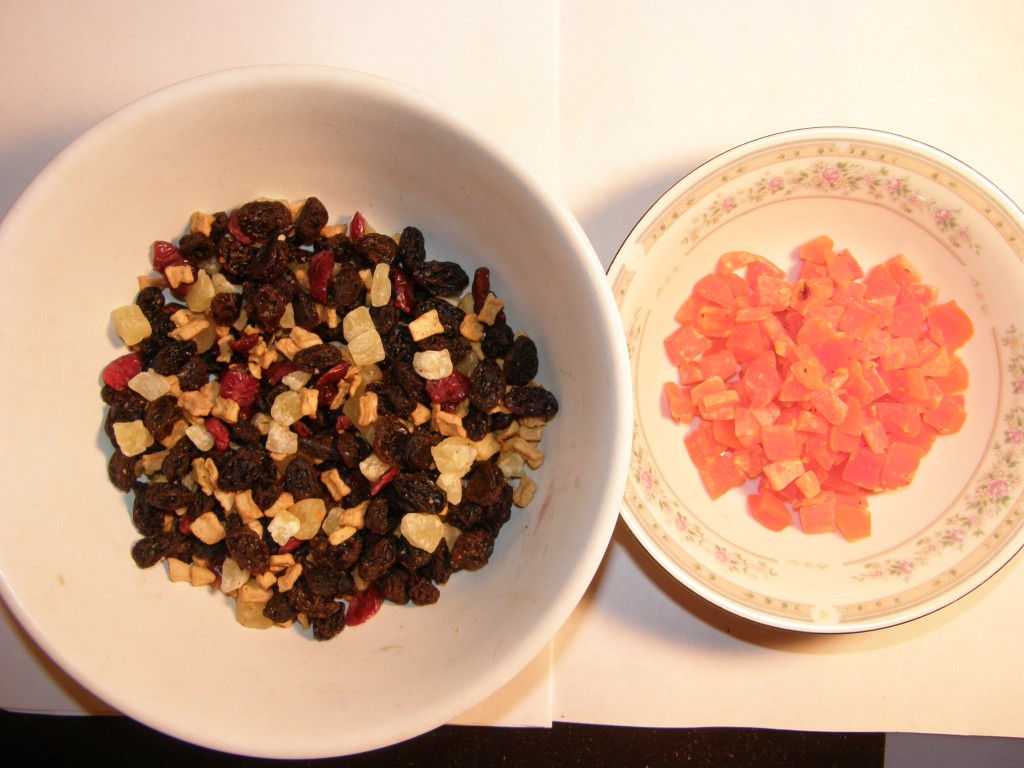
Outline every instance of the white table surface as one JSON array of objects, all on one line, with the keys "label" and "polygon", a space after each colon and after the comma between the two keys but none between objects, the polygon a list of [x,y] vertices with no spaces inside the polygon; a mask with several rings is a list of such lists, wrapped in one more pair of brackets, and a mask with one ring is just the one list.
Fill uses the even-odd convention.
[{"label": "white table surface", "polygon": [[[606,266],[637,219],[664,190],[703,161],[737,144],[776,131],[816,125],[855,125],[899,132],[946,150],[979,171],[1020,204],[1024,199],[1024,155],[1016,148],[1024,116],[1024,6],[1015,0],[808,2],[637,0],[631,3],[525,0],[513,3],[435,2],[349,3],[338,0],[125,2],[37,0],[30,4],[3,0],[0,30],[0,216],[53,156],[90,125],[137,97],[188,77],[235,66],[281,62],[337,65],[381,74],[430,92],[481,125],[568,203]],[[504,690],[459,721],[540,726],[556,721],[673,727],[740,726],[811,730],[888,732],[888,765],[995,764],[1024,758],[1024,721],[1015,705],[1024,680],[1024,566],[1016,561],[954,606],[905,626],[863,635],[818,638],[752,627],[704,603],[666,577],[620,524],[591,591],[547,651]],[[0,707],[62,714],[101,712],[106,708],[44,659],[4,610],[0,610]]]}]

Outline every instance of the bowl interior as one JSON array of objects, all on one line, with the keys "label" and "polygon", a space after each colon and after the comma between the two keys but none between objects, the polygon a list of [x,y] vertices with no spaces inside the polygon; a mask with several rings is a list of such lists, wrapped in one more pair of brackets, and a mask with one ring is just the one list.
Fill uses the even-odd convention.
[{"label": "bowl interior", "polygon": [[[630,398],[625,347],[601,267],[577,225],[526,175],[484,139],[428,99],[386,81],[336,70],[283,66],[234,71],[173,86],[127,107],[78,140],[33,183],[0,228],[0,256],[18,293],[4,306],[0,334],[10,361],[0,392],[11,406],[0,474],[7,498],[0,509],[6,532],[0,551],[3,596],[40,645],[80,681],[119,710],[174,736],[224,751],[272,757],[316,757],[364,751],[415,735],[455,717],[501,686],[541,650],[583,595],[611,535],[625,478]],[[119,348],[110,328],[109,311],[132,300],[153,240],[182,235],[192,210],[221,211],[259,196],[297,199],[317,195],[338,224],[360,210],[377,231],[397,232],[410,223],[424,231],[429,257],[491,268],[493,290],[505,300],[510,323],[538,340],[542,380],[559,398],[562,411],[545,433],[537,497],[502,533],[489,567],[473,574],[456,574],[430,609],[386,606],[372,621],[321,644],[295,630],[252,631],[235,624],[227,598],[169,582],[162,567],[139,572],[127,554],[134,539],[127,502],[108,484],[98,374]]]},{"label": "bowl interior", "polygon": [[[746,618],[784,628],[818,632],[839,632],[878,628],[921,616],[969,592],[1011,557],[1021,545],[1022,533],[1015,504],[1022,478],[1009,469],[1016,454],[1009,434],[1019,409],[1017,310],[1024,295],[1021,268],[1021,213],[981,176],[940,152],[908,140],[871,131],[820,129],[776,135],[739,147],[709,162],[668,192],[637,225],[612,264],[612,282],[628,338],[636,393],[634,443],[624,516],[641,541],[672,574],[711,601]],[[752,520],[745,502],[753,484],[711,502],[681,443],[688,429],[671,421],[661,396],[663,383],[678,379],[661,342],[677,326],[672,316],[700,277],[712,271],[719,256],[735,249],[756,252],[796,275],[799,245],[824,233],[848,250],[867,268],[902,253],[921,271],[923,281],[939,287],[939,301],[954,299],[972,318],[976,334],[961,352],[972,378],[965,397],[968,419],[963,431],[937,440],[910,487],[872,497],[872,536],[851,544],[837,535],[809,536],[794,528],[775,534]]]}]

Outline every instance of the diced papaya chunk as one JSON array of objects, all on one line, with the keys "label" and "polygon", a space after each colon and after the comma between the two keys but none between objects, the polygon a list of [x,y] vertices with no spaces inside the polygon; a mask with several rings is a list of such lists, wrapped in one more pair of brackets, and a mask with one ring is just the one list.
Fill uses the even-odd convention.
[{"label": "diced papaya chunk", "polygon": [[927,319],[931,338],[937,343],[954,352],[964,345],[973,335],[973,324],[968,316],[955,301],[949,301],[932,307],[929,311]]},{"label": "diced papaya chunk", "polygon": [[792,525],[792,515],[784,501],[777,495],[768,490],[763,490],[758,493],[750,495],[748,499],[749,508],[752,516],[760,523],[770,530],[778,532]]},{"label": "diced papaya chunk", "polygon": [[952,434],[960,431],[966,419],[966,415],[962,397],[958,395],[950,395],[943,397],[937,408],[926,412],[921,416],[924,422],[935,429],[940,434]]},{"label": "diced papaya chunk", "polygon": [[871,533],[871,514],[867,507],[858,506],[837,502],[835,510],[835,519],[837,530],[849,541],[857,541],[869,537]]},{"label": "diced papaya chunk", "polygon": [[747,479],[745,473],[740,469],[729,455],[723,454],[717,457],[706,467],[698,472],[702,481],[712,500],[719,498],[731,489],[741,486]]},{"label": "diced papaya chunk", "polygon": [[798,513],[802,529],[809,534],[817,534],[830,533],[836,531],[836,500],[834,491],[822,491],[815,497],[801,502],[798,506]]},{"label": "diced papaya chunk", "polygon": [[685,424],[690,424],[696,413],[696,408],[693,404],[689,389],[685,388],[672,381],[664,383],[664,390],[671,417],[677,422]]},{"label": "diced papaya chunk", "polygon": [[888,447],[880,478],[881,484],[887,488],[898,488],[909,484],[913,478],[925,452],[918,446],[903,442],[892,442]]},{"label": "diced papaya chunk", "polygon": [[729,307],[733,305],[735,297],[732,289],[727,281],[720,275],[713,272],[699,279],[693,289],[695,293],[707,300],[722,307]]}]

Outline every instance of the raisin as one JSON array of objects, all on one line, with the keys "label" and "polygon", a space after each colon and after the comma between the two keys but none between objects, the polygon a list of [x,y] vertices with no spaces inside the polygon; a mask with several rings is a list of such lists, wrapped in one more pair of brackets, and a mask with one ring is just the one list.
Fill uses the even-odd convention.
[{"label": "raisin", "polygon": [[317,326],[320,322],[319,314],[316,308],[316,303],[311,295],[303,291],[301,291],[293,297],[292,302],[294,319],[297,326],[307,330],[311,330]]},{"label": "raisin", "polygon": [[216,259],[219,254],[219,250],[216,242],[215,242],[203,232],[187,233],[179,239],[178,246],[180,253],[185,260],[197,265],[212,259]]},{"label": "raisin", "polygon": [[144,412],[143,421],[146,428],[157,441],[161,441],[168,437],[173,431],[176,423],[180,417],[180,410],[177,405],[177,400],[168,394],[148,402]]},{"label": "raisin", "polygon": [[503,369],[507,382],[511,385],[524,385],[530,382],[537,374],[539,367],[538,352],[535,342],[527,336],[521,335],[516,337],[510,348],[504,353]]},{"label": "raisin", "polygon": [[495,323],[486,329],[481,345],[481,349],[487,358],[502,358],[511,347],[515,338],[514,331],[505,323]]},{"label": "raisin", "polygon": [[284,482],[284,489],[290,493],[296,501],[312,498],[321,498],[324,490],[319,478],[319,472],[310,460],[298,454],[288,465],[285,471]]},{"label": "raisin", "polygon": [[221,292],[215,294],[212,300],[210,309],[212,318],[217,326],[231,326],[237,321],[240,315],[241,307],[241,299],[239,294],[232,292]]},{"label": "raisin", "polygon": [[286,205],[278,201],[261,201],[249,202],[241,206],[237,212],[238,225],[244,234],[258,241],[268,241],[291,226],[292,222],[291,213]]},{"label": "raisin", "polygon": [[286,594],[290,603],[297,611],[305,614],[312,619],[320,619],[328,617],[341,610],[343,606],[335,600],[314,595],[304,581],[300,579]]},{"label": "raisin", "polygon": [[433,604],[437,602],[440,596],[440,591],[429,579],[417,574],[411,574],[409,580],[408,591],[409,597],[414,605],[421,606]]},{"label": "raisin", "polygon": [[197,354],[197,344],[191,340],[184,341],[171,339],[165,344],[161,348],[153,357],[149,363],[153,371],[163,376],[176,375],[189,360]]},{"label": "raisin", "polygon": [[290,247],[286,242],[274,239],[268,242],[258,249],[248,262],[245,269],[245,276],[250,279],[261,282],[273,282],[287,272],[292,256]]},{"label": "raisin", "polygon": [[497,503],[484,508],[479,527],[488,531],[492,536],[497,537],[501,529],[511,518],[513,492],[511,485],[506,484],[502,491],[501,500]]},{"label": "raisin", "polygon": [[141,420],[144,414],[147,402],[142,396],[130,389],[126,389],[117,393],[109,406],[104,428],[109,438],[114,441],[113,424],[123,422]]},{"label": "raisin", "polygon": [[254,503],[262,510],[269,509],[278,499],[283,491],[282,486],[275,482],[271,481],[261,481],[253,484],[251,491]]},{"label": "raisin", "polygon": [[409,574],[403,570],[393,569],[381,575],[374,583],[384,599],[395,604],[404,605],[409,601],[409,594],[408,590]]},{"label": "raisin", "polygon": [[558,401],[552,393],[543,387],[535,385],[533,386],[518,386],[510,388],[504,395],[503,402],[506,408],[517,417],[541,418],[547,420],[554,418],[558,411]]},{"label": "raisin", "polygon": [[253,254],[253,250],[246,245],[235,240],[226,238],[220,241],[218,261],[227,275],[240,279],[244,277],[249,262]]},{"label": "raisin", "polygon": [[422,471],[430,469],[434,460],[430,449],[440,443],[442,439],[440,435],[425,429],[421,429],[412,433],[407,440],[403,449],[403,464],[414,471]]},{"label": "raisin", "polygon": [[388,534],[395,528],[399,521],[391,516],[388,503],[385,497],[379,494],[371,499],[365,511],[364,518],[364,526],[372,533],[382,536]]},{"label": "raisin", "polygon": [[200,389],[209,382],[210,374],[206,361],[200,356],[194,356],[184,363],[177,373],[179,387],[183,391],[192,391]]},{"label": "raisin", "polygon": [[483,441],[491,430],[491,422],[488,414],[471,405],[466,415],[462,417],[462,425],[466,432],[467,438],[474,442]]},{"label": "raisin", "polygon": [[411,573],[415,572],[429,564],[432,557],[432,553],[411,545],[407,542],[403,540],[399,550],[398,563],[407,571]]},{"label": "raisin", "polygon": [[179,483],[171,482],[150,483],[145,497],[148,504],[157,509],[171,511],[181,508],[187,508],[193,500],[193,492]]},{"label": "raisin", "polygon": [[161,470],[168,481],[179,481],[191,470],[192,461],[200,455],[192,440],[183,438],[177,441],[168,451],[161,465]]},{"label": "raisin", "polygon": [[356,250],[371,262],[392,265],[396,262],[398,247],[397,243],[390,237],[381,233],[368,233],[358,240],[356,244]]},{"label": "raisin", "polygon": [[[324,566],[341,571],[346,571],[356,565],[362,552],[363,538],[360,534],[356,533],[337,545],[332,545],[324,534],[318,534],[310,542],[310,547],[318,562],[322,562]],[[355,587],[350,583],[345,588],[346,593],[351,593]]]},{"label": "raisin", "polygon": [[250,320],[266,331],[275,330],[284,313],[287,301],[273,286],[261,284],[252,295],[247,298],[247,306]]},{"label": "raisin", "polygon": [[151,322],[163,315],[162,311],[165,304],[164,292],[159,288],[151,286],[140,290],[136,297],[135,304],[139,306],[146,318]]},{"label": "raisin", "polygon": [[396,467],[401,466],[404,456],[403,451],[411,431],[399,417],[388,414],[380,415],[375,423],[373,441],[374,452],[386,463]]},{"label": "raisin", "polygon": [[381,306],[370,306],[370,316],[379,335],[384,336],[388,334],[397,326],[399,319],[399,311],[396,305],[392,303],[388,303]]},{"label": "raisin", "polygon": [[332,461],[340,458],[334,436],[324,433],[310,434],[312,435],[299,436],[298,441],[299,449],[310,456],[314,459],[320,461]]},{"label": "raisin", "polygon": [[411,364],[415,354],[419,349],[407,326],[399,325],[382,340],[386,355],[390,360],[405,362]]},{"label": "raisin", "polygon": [[313,619],[312,623],[313,639],[319,641],[327,641],[337,636],[346,627],[346,613],[344,604],[338,603],[339,609],[328,616]]},{"label": "raisin", "polygon": [[366,387],[366,391],[376,394],[378,398],[378,413],[396,415],[402,417],[409,417],[418,403],[417,399],[407,394],[399,385],[382,382],[373,382]]},{"label": "raisin", "polygon": [[302,576],[305,580],[312,594],[321,597],[333,599],[339,598],[345,594],[352,594],[355,590],[354,582],[351,575],[347,570],[337,569],[324,565],[307,563],[303,569]]},{"label": "raisin", "polygon": [[296,365],[299,370],[311,373],[322,372],[338,364],[342,359],[341,349],[331,344],[318,344],[313,346],[302,349],[294,355],[292,362]]},{"label": "raisin", "polygon": [[427,566],[424,572],[437,584],[442,584],[447,583],[451,575],[452,571],[450,563],[450,553],[445,539],[441,539],[432,556],[431,562]]},{"label": "raisin", "polygon": [[257,427],[249,421],[239,421],[229,426],[229,432],[232,440],[239,444],[244,444],[253,445],[261,442],[262,436]]},{"label": "raisin", "polygon": [[506,484],[505,474],[494,462],[487,461],[485,462],[477,462],[467,477],[466,486],[464,490],[464,499],[485,507],[498,503],[501,499],[503,489]]},{"label": "raisin", "polygon": [[140,482],[136,484],[132,512],[132,522],[137,531],[144,536],[154,535],[164,530],[165,513],[149,505],[146,500],[146,495],[148,488],[147,484]]},{"label": "raisin", "polygon": [[389,502],[394,501],[396,508],[403,513],[414,512],[440,514],[447,503],[447,498],[445,494],[428,475],[422,472],[405,472],[397,475],[388,487],[389,495]]},{"label": "raisin", "polygon": [[437,296],[452,297],[459,295],[469,284],[469,276],[461,266],[454,262],[448,261],[426,261],[409,269],[415,283],[429,292]]},{"label": "raisin", "polygon": [[132,491],[136,478],[135,467],[136,461],[135,457],[129,457],[116,448],[108,461],[108,475],[111,482],[117,489],[126,493]]},{"label": "raisin", "polygon": [[[270,282],[277,291],[284,297],[287,302],[293,301],[297,295],[307,292],[306,290],[298,280],[290,269],[286,269]],[[289,258],[294,258],[299,251],[289,251]]]},{"label": "raisin", "polygon": [[421,265],[426,261],[426,255],[424,237],[421,231],[413,226],[406,226],[400,236],[397,251],[397,257],[400,263],[408,269],[412,269]]},{"label": "raisin", "polygon": [[490,411],[498,405],[506,387],[506,378],[501,366],[492,359],[487,358],[477,363],[470,376],[470,387],[469,398],[471,405],[485,412]]},{"label": "raisin", "polygon": [[473,527],[482,519],[484,511],[480,505],[464,499],[457,505],[449,505],[448,510],[445,516],[445,522],[461,530],[467,530]]},{"label": "raisin", "polygon": [[462,570],[475,571],[485,566],[493,553],[495,542],[494,536],[488,531],[481,529],[475,529],[461,534],[454,543],[450,556],[450,565],[453,570]]},{"label": "raisin", "polygon": [[233,514],[227,518],[225,543],[229,556],[243,569],[258,575],[266,572],[270,564],[270,553],[268,545],[261,536],[244,524],[238,516]]},{"label": "raisin", "polygon": [[341,312],[345,312],[363,304],[366,291],[366,286],[361,277],[359,268],[351,262],[342,262],[339,266],[337,272],[328,285],[327,294],[328,304]]},{"label": "raisin", "polygon": [[262,447],[254,446],[241,446],[231,455],[220,469],[217,484],[220,489],[227,492],[247,490],[256,482],[262,480],[273,479],[276,475],[276,470],[269,456]]},{"label": "raisin", "polygon": [[416,302],[414,306],[414,313],[416,317],[432,310],[437,311],[439,321],[446,335],[455,336],[461,335],[461,325],[465,317],[465,313],[462,309],[446,300],[433,296],[426,296]]},{"label": "raisin", "polygon": [[327,209],[317,197],[310,197],[305,202],[294,222],[294,233],[300,243],[307,245],[312,243],[329,221],[329,215]]},{"label": "raisin", "polygon": [[186,552],[188,548],[188,543],[183,535],[176,531],[162,531],[153,535],[145,537],[135,542],[131,550],[132,557],[139,568],[148,568],[157,564],[166,556],[172,556]]},{"label": "raisin", "polygon": [[360,462],[364,460],[370,453],[370,448],[366,443],[353,433],[347,431],[338,435],[336,439],[336,447],[341,460],[344,465],[350,469],[356,468]]},{"label": "raisin", "polygon": [[265,606],[262,614],[271,621],[277,624],[286,624],[297,619],[298,613],[290,603],[285,593],[274,591]]},{"label": "raisin", "polygon": [[397,559],[398,551],[398,546],[396,538],[392,536],[384,536],[379,539],[363,553],[358,565],[359,575],[364,581],[372,582],[391,569]]}]

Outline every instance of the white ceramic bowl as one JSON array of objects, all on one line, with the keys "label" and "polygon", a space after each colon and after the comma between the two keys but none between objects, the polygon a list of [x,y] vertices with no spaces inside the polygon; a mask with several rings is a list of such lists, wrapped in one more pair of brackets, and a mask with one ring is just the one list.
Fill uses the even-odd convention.
[{"label": "white ceramic bowl", "polygon": [[[710,601],[745,618],[783,628],[825,633],[875,629],[901,623],[938,609],[970,592],[1013,557],[1024,542],[1024,516],[1018,503],[1024,484],[1019,465],[1024,447],[1020,306],[1024,306],[1024,215],[990,182],[946,153],[903,137],[862,129],[822,128],[787,132],[752,141],[708,161],[666,192],[636,226],[614,259],[610,275],[628,339],[636,394],[634,444],[623,516],[639,540],[672,575]],[[921,272],[923,281],[939,287],[939,301],[955,299],[975,323],[974,337],[961,351],[972,378],[966,393],[967,421],[962,432],[938,439],[909,487],[871,498],[873,535],[851,544],[837,534],[808,535],[793,527],[776,534],[754,522],[747,510],[747,486],[711,502],[682,444],[687,428],[670,420],[662,395],[663,382],[677,379],[662,342],[676,326],[673,315],[699,278],[713,269],[720,254],[738,250],[757,252],[796,275],[798,245],[824,233],[855,255],[866,268],[902,252]]]},{"label": "white ceramic bowl", "polygon": [[[617,517],[628,461],[631,394],[625,343],[603,270],[576,221],[527,174],[488,140],[427,97],[382,79],[335,69],[285,66],[230,71],[181,83],[142,99],[100,123],[65,150],[29,187],[0,227],[0,252],[8,293],[0,311],[0,336],[6,357],[0,392],[6,408],[0,477],[5,499],[0,507],[0,587],[6,603],[42,649],[88,689],[121,712],[172,736],[218,750],[266,757],[311,758],[360,752],[413,737],[453,718],[499,689],[539,653],[576,606],[600,563]],[[153,241],[182,235],[192,210],[221,211],[259,196],[298,199],[318,195],[337,224],[359,209],[378,231],[395,232],[412,223],[424,231],[430,257],[491,268],[492,288],[505,300],[511,322],[539,340],[542,380],[559,398],[561,411],[544,436],[545,463],[534,476],[539,486],[535,501],[502,531],[491,563],[480,572],[455,574],[431,608],[386,605],[372,620],[322,644],[295,629],[255,631],[237,625],[228,598],[168,581],[164,566],[139,571],[128,554],[135,535],[124,498],[106,479],[99,372],[120,348],[111,330],[110,310],[132,301]]]}]

